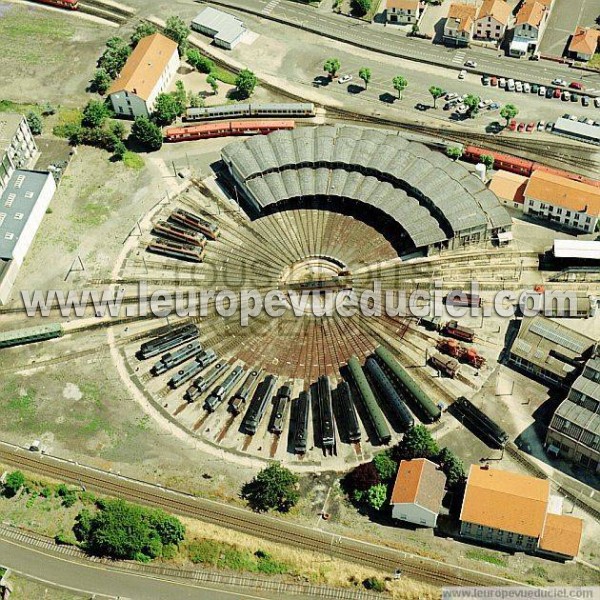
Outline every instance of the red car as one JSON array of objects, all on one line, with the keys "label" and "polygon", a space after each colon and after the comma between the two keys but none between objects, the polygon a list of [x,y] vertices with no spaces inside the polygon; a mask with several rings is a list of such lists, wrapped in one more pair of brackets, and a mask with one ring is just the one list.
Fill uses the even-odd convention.
[{"label": "red car", "polygon": [[524,122],[520,122],[517,128],[518,133],[519,132],[523,132],[525,129],[525,124]]},{"label": "red car", "polygon": [[495,77],[491,77],[490,81],[490,85],[493,86],[497,86],[498,82],[498,79]]},{"label": "red car", "polygon": [[515,131],[517,127],[517,123],[515,119],[511,120],[508,126],[509,130],[514,131]]},{"label": "red car", "polygon": [[536,126],[534,122],[530,122],[526,127],[526,131],[530,133],[531,132],[535,129],[535,125]]},{"label": "red car", "polygon": [[553,94],[554,98],[560,98],[561,96],[561,90],[558,88],[556,88]]},{"label": "red car", "polygon": [[584,90],[584,87],[582,83],[578,82],[571,82],[569,85],[570,88],[580,90]]}]

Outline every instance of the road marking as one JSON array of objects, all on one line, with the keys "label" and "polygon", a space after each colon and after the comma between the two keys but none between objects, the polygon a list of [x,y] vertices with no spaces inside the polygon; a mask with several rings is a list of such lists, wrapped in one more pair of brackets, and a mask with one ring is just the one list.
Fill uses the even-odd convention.
[{"label": "road marking", "polygon": [[271,0],[262,10],[261,12],[266,15],[268,15],[276,8],[280,1],[281,0]]},{"label": "road marking", "polygon": [[464,60],[466,56],[466,52],[462,51],[458,51],[454,56],[452,60],[453,63],[458,64],[463,64]]}]

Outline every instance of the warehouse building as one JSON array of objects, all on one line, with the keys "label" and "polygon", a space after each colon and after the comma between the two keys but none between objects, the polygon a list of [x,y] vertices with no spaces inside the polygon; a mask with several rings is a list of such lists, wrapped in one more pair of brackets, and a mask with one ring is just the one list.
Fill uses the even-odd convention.
[{"label": "warehouse building", "polygon": [[15,170],[28,167],[37,153],[37,147],[26,119],[23,115],[14,113],[0,113],[0,193],[8,183]]},{"label": "warehouse building", "polygon": [[528,177],[507,171],[501,170],[497,170],[494,174],[489,184],[489,188],[498,198],[503,205],[519,210],[523,210],[525,196],[524,196],[528,181]]},{"label": "warehouse building", "polygon": [[600,145],[600,126],[576,121],[562,117],[557,119],[551,133],[590,143],[596,145]]},{"label": "warehouse building", "polygon": [[215,45],[226,49],[231,50],[240,42],[246,32],[246,28],[241,20],[225,12],[207,6],[191,21],[191,29],[213,38]]},{"label": "warehouse building", "polygon": [[159,33],[155,33],[140,40],[130,56],[118,77],[114,81],[108,91],[108,95],[114,111],[117,116],[136,118],[141,116],[149,117],[154,110],[154,106],[157,96],[167,90],[180,65],[177,43]]},{"label": "warehouse building", "polygon": [[519,332],[510,349],[508,360],[509,364],[537,378],[550,385],[568,388],[580,372],[585,362],[592,354],[595,342],[594,340],[540,315],[523,319]]},{"label": "warehouse building", "polygon": [[6,303],[19,270],[23,263],[56,189],[55,179],[49,172],[15,170],[0,198],[0,304]]},{"label": "warehouse building", "polygon": [[446,477],[436,464],[424,458],[409,460],[404,460],[400,462],[390,502],[392,509],[392,518],[426,527],[435,527],[445,493]]},{"label": "warehouse building", "polygon": [[583,530],[583,520],[562,514],[562,498],[550,496],[550,481],[484,466],[472,465],[469,472],[460,517],[460,535],[465,538],[488,545],[564,560],[576,557],[579,551]]}]

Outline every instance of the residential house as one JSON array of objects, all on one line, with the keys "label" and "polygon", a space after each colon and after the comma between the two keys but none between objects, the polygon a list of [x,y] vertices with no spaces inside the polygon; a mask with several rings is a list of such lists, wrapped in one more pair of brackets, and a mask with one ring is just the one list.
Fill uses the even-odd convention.
[{"label": "residential house", "polygon": [[513,37],[509,46],[509,54],[514,57],[522,57],[529,53],[535,53],[540,43],[547,24],[551,5],[551,0],[526,0],[517,13],[513,33]]},{"label": "residential house", "polygon": [[477,13],[477,7],[473,4],[454,3],[450,5],[444,28],[443,38],[445,43],[452,44],[458,46],[464,46],[470,43],[473,33],[474,24]]},{"label": "residential house", "polygon": [[588,62],[598,50],[600,43],[600,30],[580,27],[578,25],[571,39],[568,49],[569,55],[580,61]]},{"label": "residential house", "polygon": [[411,25],[416,24],[419,22],[421,14],[419,0],[387,0],[386,11],[386,19],[387,23],[395,23],[403,25]]},{"label": "residential house", "polygon": [[114,81],[108,91],[115,115],[135,118],[141,116],[148,117],[153,112],[156,99],[159,94],[165,92],[179,68],[180,62],[177,43],[159,33],[151,35],[141,39],[127,61],[118,77]]},{"label": "residential house", "polygon": [[499,42],[504,38],[511,14],[511,9],[509,4],[504,0],[484,0],[475,22],[474,38]]},{"label": "residential house", "polygon": [[528,177],[507,171],[500,170],[495,172],[489,184],[489,189],[494,192],[502,204],[519,210],[523,210],[525,195],[525,191],[528,181]]}]

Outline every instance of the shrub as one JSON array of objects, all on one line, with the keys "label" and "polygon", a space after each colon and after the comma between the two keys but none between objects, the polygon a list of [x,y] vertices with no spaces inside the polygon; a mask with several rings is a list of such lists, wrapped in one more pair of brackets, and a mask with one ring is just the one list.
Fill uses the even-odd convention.
[{"label": "shrub", "polygon": [[14,497],[21,488],[25,486],[26,480],[24,475],[21,471],[17,470],[12,472],[7,475],[4,485],[4,495],[9,498]]},{"label": "shrub", "polygon": [[299,496],[296,488],[298,481],[298,477],[287,469],[277,464],[273,464],[259,472],[255,478],[243,486],[242,495],[255,510],[264,511],[275,509],[281,512],[286,512],[297,503]]}]

